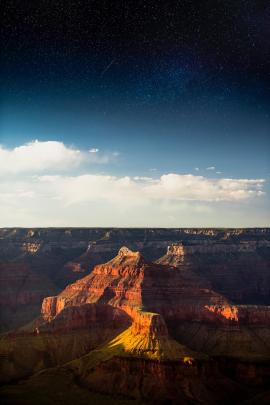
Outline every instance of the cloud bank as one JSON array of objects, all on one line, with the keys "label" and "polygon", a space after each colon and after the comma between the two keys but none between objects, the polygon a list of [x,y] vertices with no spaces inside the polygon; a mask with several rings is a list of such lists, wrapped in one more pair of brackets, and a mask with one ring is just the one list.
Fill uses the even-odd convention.
[{"label": "cloud bank", "polygon": [[[195,213],[207,213],[211,214],[212,206],[227,203],[236,205],[240,203],[259,200],[264,194],[264,179],[209,178],[204,176],[189,174],[172,173],[164,174],[158,177],[138,176],[115,176],[100,174],[86,173],[73,175],[72,171],[90,159],[99,155],[98,149],[94,148],[85,152],[67,146],[60,142],[53,141],[43,142],[35,141],[10,150],[0,147],[0,169],[2,175],[0,179],[1,192],[0,197],[0,209],[2,213],[2,222],[0,226],[63,226],[69,224],[75,226],[136,226],[139,220],[143,222],[139,226],[164,226],[168,225],[180,226],[174,222],[178,215],[186,215],[190,217]],[[169,224],[160,219],[164,215],[172,222]],[[101,162],[106,162],[106,156],[100,156]],[[149,223],[149,215],[153,217],[154,222]],[[67,169],[72,175],[60,172]]]},{"label": "cloud bank", "polygon": [[264,179],[211,179],[201,176],[195,176],[191,174],[177,174],[171,173],[163,175],[158,179],[137,176],[133,177],[126,176],[122,177],[87,174],[76,176],[41,176],[33,179],[33,182],[30,188],[42,186],[46,191],[55,198],[63,200],[65,204],[74,204],[84,202],[90,202],[102,200],[109,204],[125,202],[131,206],[148,202],[167,201],[202,201],[211,202],[228,201],[235,202],[249,199],[260,196],[264,194],[263,189]]}]

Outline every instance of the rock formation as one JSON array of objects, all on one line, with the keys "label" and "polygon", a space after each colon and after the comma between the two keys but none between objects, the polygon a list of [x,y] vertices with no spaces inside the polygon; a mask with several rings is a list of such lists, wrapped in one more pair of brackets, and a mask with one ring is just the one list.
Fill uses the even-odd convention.
[{"label": "rock formation", "polygon": [[198,276],[208,281],[214,290],[237,304],[262,304],[266,305],[270,304],[270,242],[268,239],[258,240],[251,240],[229,241],[227,239],[220,241],[215,240],[209,241],[191,241],[181,242],[168,247],[167,253],[156,262],[163,264],[172,265],[182,270],[187,269]]},{"label": "rock formation", "polygon": [[[81,252],[61,265],[61,272],[53,277],[54,281],[68,269],[74,274],[80,273],[83,277],[65,287],[59,294],[50,295],[43,299],[40,316],[25,326],[2,337],[0,344],[3,382],[8,382],[36,374],[18,388],[22,394],[34,386],[47,390],[52,381],[59,392],[66,386],[64,381],[70,381],[66,391],[82,393],[82,389],[146,402],[197,403],[226,403],[234,398],[236,403],[253,398],[265,397],[270,367],[270,307],[261,303],[268,303],[269,285],[269,234],[267,230],[171,230],[170,236],[167,230],[111,230],[102,233],[98,230],[86,231],[88,237],[98,236],[99,240],[88,241]],[[29,274],[42,274],[42,267],[34,268],[40,257],[46,258],[46,266],[53,258],[48,251],[48,241],[36,242],[43,232],[39,230],[30,230],[20,248],[20,256]],[[84,231],[74,230],[58,231],[50,245],[50,250],[60,246],[61,263],[63,250],[75,243],[77,247]],[[89,269],[103,250],[108,260]],[[12,397],[13,387],[5,387],[1,392]],[[19,231],[8,235],[5,239],[21,238]],[[12,306],[15,302],[8,295],[2,300]],[[154,262],[149,259],[158,251],[161,257]],[[27,303],[26,294],[18,300],[23,306]],[[124,237],[129,248],[118,246]],[[117,247],[118,252],[114,258],[110,257]],[[169,235],[172,241],[165,250]],[[72,241],[74,231],[78,238]]]},{"label": "rock formation", "polygon": [[213,311],[208,309],[213,306],[230,305],[226,299],[209,288],[209,283],[191,273],[186,274],[173,267],[149,262],[138,252],[134,252],[122,246],[115,258],[104,264],[95,266],[91,274],[70,285],[57,296],[44,299],[42,306],[42,312],[44,319],[49,320],[58,315],[65,307],[90,303],[106,303],[124,309],[131,315],[134,309],[144,309],[148,311],[161,313],[166,319],[186,319],[191,317],[199,319],[208,318],[211,322],[211,318],[216,319],[216,316],[212,316]]},{"label": "rock formation", "polygon": [[[8,266],[10,262],[14,266],[27,266],[36,277],[42,276],[48,287],[40,299],[50,295],[90,273],[95,265],[106,262],[114,257],[122,245],[128,245],[133,251],[140,251],[147,260],[155,260],[165,254],[168,246],[171,251],[166,256],[174,261],[176,256],[172,250],[178,249],[177,261],[182,263],[182,269],[187,265],[193,267],[193,272],[207,280],[214,290],[236,304],[251,304],[270,305],[270,277],[269,273],[270,241],[270,232],[268,228],[248,229],[191,229],[187,228],[177,229],[112,229],[92,228],[88,229],[68,228],[34,228],[30,229],[18,228],[1,228],[0,233],[0,266]],[[15,312],[11,309],[8,301],[1,307],[1,317],[7,321],[2,322],[2,330],[22,326],[27,319],[23,314],[27,312],[34,318],[40,313],[34,296],[31,305],[33,310],[19,310]],[[3,278],[7,277],[6,284],[12,284],[11,278],[3,272]],[[176,262],[165,263],[178,266]]]}]

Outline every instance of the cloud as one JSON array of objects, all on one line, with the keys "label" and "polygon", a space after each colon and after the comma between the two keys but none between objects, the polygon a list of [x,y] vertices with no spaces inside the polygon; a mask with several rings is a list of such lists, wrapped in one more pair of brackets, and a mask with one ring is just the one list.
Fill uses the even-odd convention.
[{"label": "cloud", "polygon": [[242,202],[258,200],[264,195],[264,179],[245,179],[215,178],[191,174],[169,173],[156,177],[157,171],[152,167],[150,176],[116,176],[91,173],[88,164],[109,162],[117,157],[119,153],[102,154],[96,147],[83,151],[56,141],[35,141],[10,149],[0,146],[0,205],[1,219],[0,226],[91,226],[168,226],[174,218],[178,218],[174,226],[186,225],[184,226],[206,225],[206,215],[212,222],[213,207],[229,205],[229,211],[220,217],[227,218],[228,213],[231,214],[233,207],[241,206],[241,212],[236,215],[242,215]]},{"label": "cloud", "polygon": [[211,179],[201,176],[196,176],[189,174],[185,175],[172,173],[163,175],[158,179],[138,176],[132,177],[127,176],[119,177],[115,176],[87,174],[75,176],[52,175],[34,176],[23,182],[16,182],[16,194],[19,195],[31,192],[37,195],[40,193],[46,197],[62,200],[65,205],[77,204],[80,203],[104,201],[109,204],[133,205],[167,201],[177,202],[182,201],[204,201],[208,202],[231,201],[241,201],[264,195],[263,189],[264,179]]},{"label": "cloud", "polygon": [[195,169],[195,171],[199,171],[200,170],[197,166]]},{"label": "cloud", "polygon": [[155,183],[148,186],[145,192],[153,198],[164,198],[178,201],[183,200],[212,201],[236,201],[243,200],[262,195],[262,191],[261,191],[264,181],[263,179],[211,179],[201,176],[195,176],[191,174],[184,175],[171,173],[173,174],[162,175]]},{"label": "cloud", "polygon": [[0,145],[0,173],[3,174],[32,173],[49,172],[56,172],[78,167],[83,163],[107,163],[111,160],[111,155],[97,155],[98,149],[96,148],[90,149],[89,153],[67,146],[63,143],[58,141],[40,141],[36,140],[11,149],[7,149]]},{"label": "cloud", "polygon": [[3,177],[1,183],[0,208],[2,213],[0,226],[65,226],[113,226],[168,226],[168,215],[178,218],[174,226],[181,225],[190,226],[198,224],[206,225],[206,214],[209,222],[213,224],[212,211],[221,202],[230,204],[230,213],[233,206],[243,202],[258,199],[263,195],[264,179],[209,179],[205,177],[186,174],[169,173],[163,175],[157,179],[150,177],[134,176],[136,177],[87,174],[73,176],[61,175],[26,175],[22,178],[11,176]]},{"label": "cloud", "polygon": [[145,176],[135,176],[132,178],[136,181],[151,182],[153,182],[153,179],[151,177]]},{"label": "cloud", "polygon": [[206,168],[206,170],[211,171],[215,170],[216,169],[215,166],[210,166]]}]

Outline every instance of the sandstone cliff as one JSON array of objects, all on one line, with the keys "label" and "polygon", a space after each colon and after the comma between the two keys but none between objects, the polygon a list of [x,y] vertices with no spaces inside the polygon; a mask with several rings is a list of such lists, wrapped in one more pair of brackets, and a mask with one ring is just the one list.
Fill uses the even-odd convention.
[{"label": "sandstone cliff", "polygon": [[44,299],[42,306],[42,312],[44,319],[51,319],[61,312],[65,307],[90,303],[105,303],[122,308],[129,312],[134,308],[147,310],[160,313],[166,318],[180,319],[193,318],[201,319],[206,318],[210,320],[215,317],[205,306],[210,305],[230,305],[226,299],[209,288],[209,284],[194,274],[184,273],[173,267],[152,263],[146,260],[139,252],[134,252],[124,247],[119,250],[117,257],[108,262],[95,267],[91,274],[70,285],[57,296]]}]

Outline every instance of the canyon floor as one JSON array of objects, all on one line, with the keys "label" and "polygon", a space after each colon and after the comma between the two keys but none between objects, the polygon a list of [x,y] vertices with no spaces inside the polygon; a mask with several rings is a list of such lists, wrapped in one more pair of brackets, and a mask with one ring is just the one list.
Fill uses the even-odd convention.
[{"label": "canyon floor", "polygon": [[0,339],[1,379],[0,395],[3,404],[67,404],[77,402],[83,404],[135,404],[144,403],[169,404],[270,404],[270,228],[236,229],[197,229],[193,228],[171,229],[59,228],[1,228],[0,233],[0,276],[1,282],[0,299],[1,333]]}]

